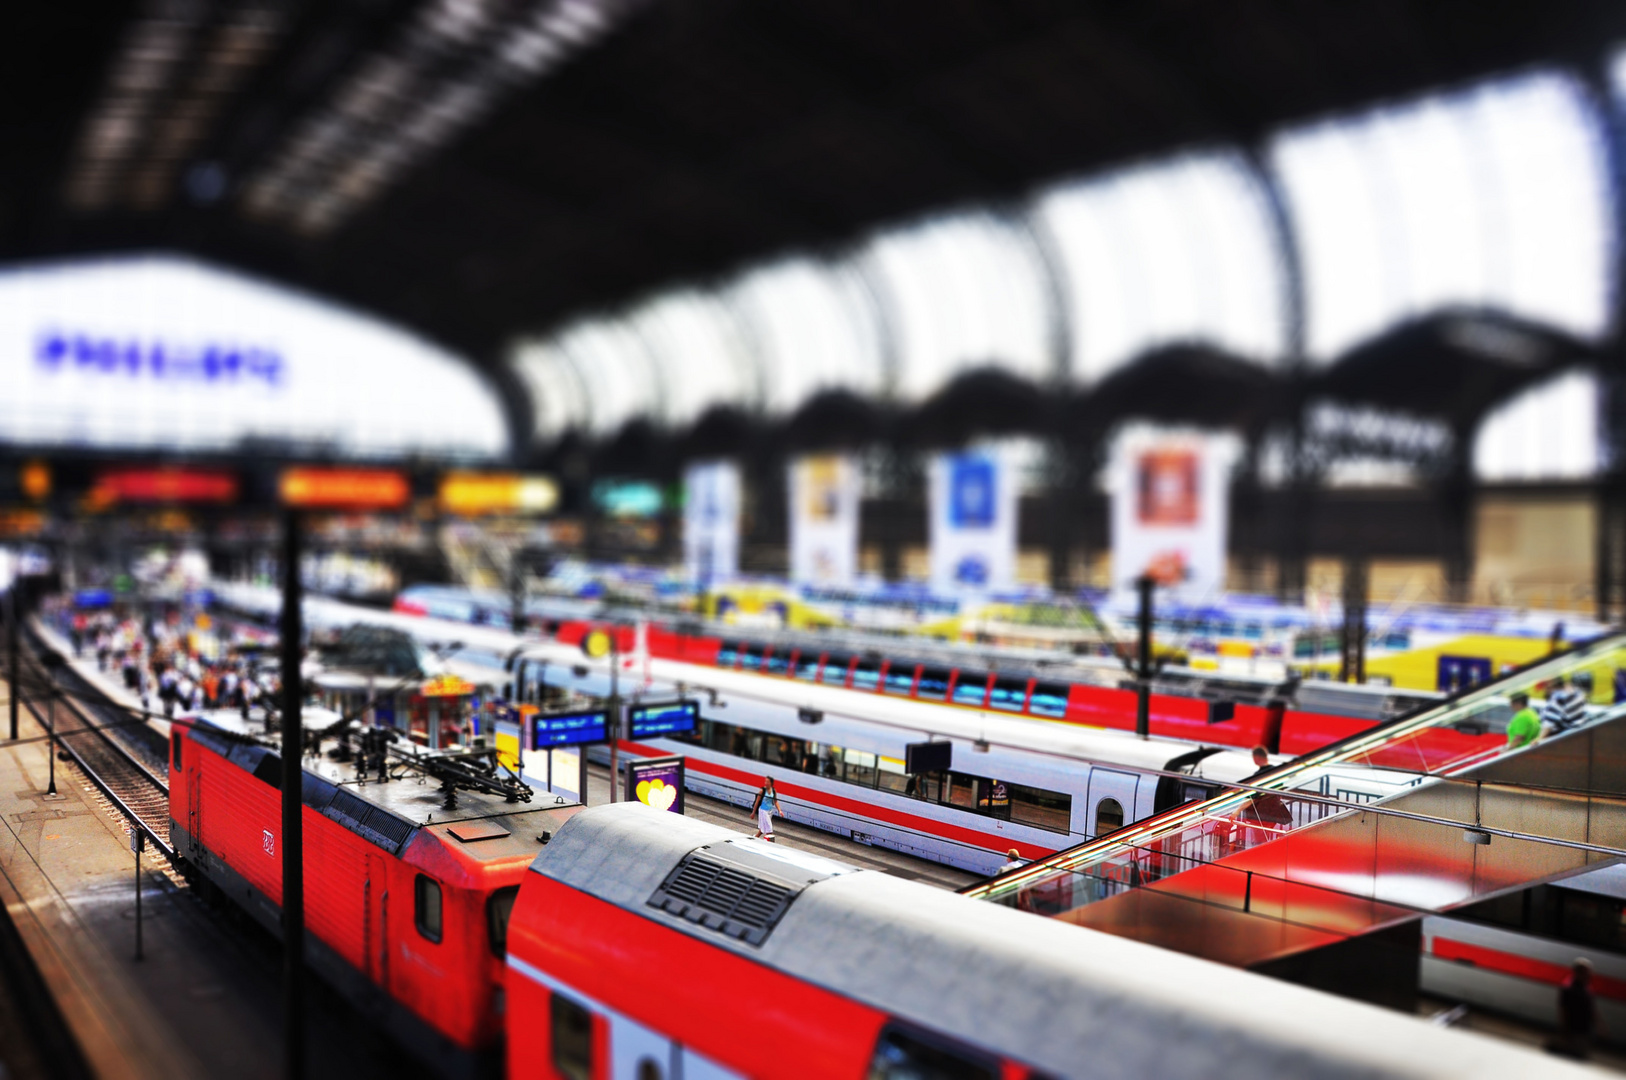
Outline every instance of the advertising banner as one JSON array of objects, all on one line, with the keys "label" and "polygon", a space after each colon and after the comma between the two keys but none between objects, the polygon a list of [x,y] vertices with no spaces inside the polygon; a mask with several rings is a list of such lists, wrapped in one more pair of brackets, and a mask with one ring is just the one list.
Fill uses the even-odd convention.
[{"label": "advertising banner", "polygon": [[789,528],[791,581],[801,584],[844,586],[851,584],[857,575],[861,478],[857,461],[845,455],[817,455],[799,459],[789,467]]},{"label": "advertising banner", "polygon": [[1203,434],[1139,428],[1126,431],[1116,446],[1112,486],[1112,560],[1114,592],[1122,598],[1134,591],[1136,579],[1149,574],[1176,601],[1194,604],[1220,595],[1225,585],[1229,469],[1232,455],[1232,440]]},{"label": "advertising banner", "polygon": [[733,578],[738,570],[741,493],[740,471],[736,463],[725,461],[698,462],[689,466],[685,475],[685,493],[684,540],[686,569],[691,581],[705,587]]},{"label": "advertising banner", "polygon": [[939,455],[930,464],[930,509],[929,530],[931,583],[934,589],[945,591],[1006,588],[1014,584],[1017,535],[1017,488],[1014,473],[1003,455],[991,449]]},{"label": "advertising banner", "polygon": [[681,756],[662,757],[628,761],[625,771],[626,802],[639,801],[654,808],[680,814],[684,812],[684,784],[685,758]]}]

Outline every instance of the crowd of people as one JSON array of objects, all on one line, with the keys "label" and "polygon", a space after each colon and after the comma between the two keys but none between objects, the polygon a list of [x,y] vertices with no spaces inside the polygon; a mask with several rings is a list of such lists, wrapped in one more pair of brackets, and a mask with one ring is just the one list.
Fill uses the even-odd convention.
[{"label": "crowd of people", "polygon": [[172,717],[178,712],[215,708],[247,708],[277,693],[276,675],[260,671],[253,659],[217,645],[213,638],[184,625],[178,617],[152,618],[104,611],[90,612],[64,609],[58,612],[59,627],[70,640],[76,659],[93,655],[100,671],[117,674],[148,711]]}]

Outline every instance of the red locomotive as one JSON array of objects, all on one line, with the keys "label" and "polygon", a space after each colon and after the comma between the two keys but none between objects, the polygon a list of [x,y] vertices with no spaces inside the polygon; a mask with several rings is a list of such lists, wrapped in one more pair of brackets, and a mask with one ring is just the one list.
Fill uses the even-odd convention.
[{"label": "red locomotive", "polygon": [[[538,850],[580,806],[532,803],[529,788],[478,767],[479,755],[386,749],[387,731],[364,732],[360,751],[339,753],[347,761],[307,755],[303,783],[308,964],[411,1050],[449,1076],[494,1071],[501,1045],[505,934],[518,888]],[[234,713],[216,713],[174,725],[170,754],[171,833],[175,849],[188,865],[274,932],[278,930],[281,889],[280,755],[262,743],[263,725],[249,725]]]}]

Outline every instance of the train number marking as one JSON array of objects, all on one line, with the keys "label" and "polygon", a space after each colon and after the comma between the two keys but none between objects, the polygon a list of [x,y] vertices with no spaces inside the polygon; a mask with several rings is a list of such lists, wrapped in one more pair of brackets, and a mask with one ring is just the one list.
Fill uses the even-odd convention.
[{"label": "train number marking", "polygon": [[269,856],[275,856],[275,837],[270,829],[263,830],[262,841],[262,846],[265,853]]}]

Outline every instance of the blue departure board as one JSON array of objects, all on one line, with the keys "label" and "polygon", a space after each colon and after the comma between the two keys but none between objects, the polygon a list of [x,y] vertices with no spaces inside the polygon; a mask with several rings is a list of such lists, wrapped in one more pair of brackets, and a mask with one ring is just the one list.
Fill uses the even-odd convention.
[{"label": "blue departure board", "polygon": [[606,712],[598,711],[536,716],[532,719],[533,738],[531,747],[538,749],[555,746],[572,745],[608,741]]},{"label": "blue departure board", "polygon": [[633,707],[629,713],[630,738],[634,740],[691,733],[695,730],[698,720],[698,705],[693,700]]}]

